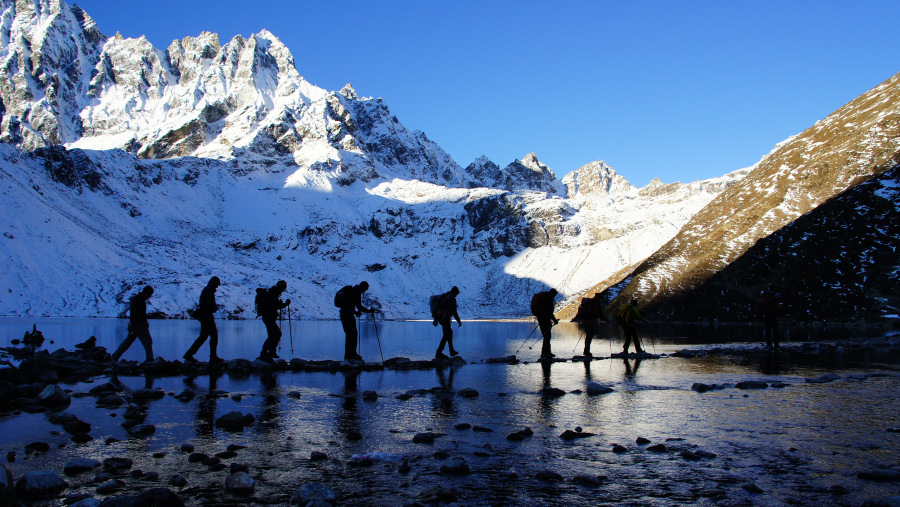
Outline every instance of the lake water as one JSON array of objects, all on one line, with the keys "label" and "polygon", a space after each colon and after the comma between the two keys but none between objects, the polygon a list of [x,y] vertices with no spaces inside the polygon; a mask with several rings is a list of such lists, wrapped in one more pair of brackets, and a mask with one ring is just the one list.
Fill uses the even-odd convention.
[{"label": "lake water", "polygon": [[[540,333],[531,321],[463,321],[461,328],[453,324],[455,348],[469,361],[516,354],[521,359],[535,360],[540,354]],[[36,324],[49,341],[43,346],[51,351],[61,347],[68,349],[94,335],[99,345],[113,352],[127,335],[127,319],[49,318],[0,318],[0,345],[8,346],[13,339],[19,339]],[[404,357],[417,360],[433,358],[442,332],[429,321],[374,321],[365,316],[359,320],[360,354],[371,363],[383,358]],[[762,329],[757,326],[731,324],[709,325],[652,323],[639,327],[647,350],[661,354],[670,353],[694,344],[757,343],[762,341]],[[283,335],[279,355],[284,358],[296,357],[311,360],[342,359],[344,351],[344,335],[339,321],[294,321],[289,324],[285,319],[282,324]],[[256,358],[265,339],[265,330],[261,320],[218,320],[219,339],[218,354],[225,359]],[[180,359],[199,334],[199,322],[191,320],[150,320],[155,354],[168,360]],[[883,329],[833,326],[792,328],[787,331],[786,342],[856,339],[884,335]],[[582,333],[576,324],[562,321],[553,331],[552,346],[555,353],[563,358],[583,351]],[[622,332],[616,324],[599,325],[599,338],[595,338],[592,345],[594,355],[609,356],[611,352],[622,352]],[[145,352],[137,340],[121,359],[143,361]],[[208,358],[208,347],[204,346],[195,356],[201,360]]]},{"label": "lake water", "polygon": [[[0,456],[12,451],[18,457],[6,465],[18,478],[27,470],[60,470],[68,458],[126,456],[134,460],[134,469],[159,473],[159,482],[126,473],[117,475],[128,492],[166,484],[170,475],[181,473],[189,486],[174,489],[190,504],[286,505],[300,485],[319,481],[335,491],[341,505],[398,505],[419,500],[432,488],[453,488],[462,505],[859,505],[868,498],[897,494],[896,483],[859,479],[860,471],[900,469],[900,434],[887,430],[900,424],[898,347],[810,355],[788,345],[786,352],[631,360],[616,359],[538,364],[539,344],[528,322],[466,322],[454,328],[456,347],[470,364],[425,370],[247,373],[234,372],[183,377],[112,376],[126,391],[148,387],[169,393],[162,400],[144,403],[145,420],[158,428],[150,438],[131,438],[122,426],[124,409],[97,408],[95,397],[83,395],[108,376],[66,387],[76,395],[67,410],[92,424],[93,441],[77,445],[43,413],[0,413]],[[49,341],[45,349],[68,348],[92,335],[111,350],[125,337],[126,321],[109,319],[3,319],[0,323],[0,344],[18,338],[35,323]],[[379,338],[385,358],[400,356],[423,360],[432,357],[441,333],[428,322],[378,322],[378,336],[371,321],[361,325],[361,353],[369,361],[380,361]],[[691,327],[661,326],[644,328],[647,348],[663,354],[686,348],[705,348],[700,342],[757,345],[759,328],[740,326]],[[343,334],[337,321],[294,321],[292,353],[286,326],[281,356],[334,360],[343,354]],[[236,497],[222,491],[228,471],[213,471],[178,450],[184,442],[211,456],[232,444],[246,446],[224,462],[246,463],[257,486],[251,497]],[[221,356],[255,358],[265,335],[261,321],[219,321]],[[180,359],[200,328],[192,321],[150,321],[157,354],[167,359]],[[575,325],[565,322],[555,328],[553,348],[559,356],[571,356],[581,335]],[[214,427],[215,419],[231,410],[254,415],[256,424],[234,434]],[[70,478],[67,493],[97,495],[94,472]],[[601,336],[615,335],[617,340],[596,339],[593,353],[605,356],[621,350],[620,332],[610,325]],[[367,467],[350,466],[352,455],[386,452],[389,459]],[[742,390],[733,385],[746,379],[786,383],[782,389]],[[461,476],[443,475],[440,468],[454,458],[464,458],[472,472]],[[880,330],[850,331],[826,331],[849,340],[885,334]],[[51,452],[26,456],[23,446],[36,440],[51,444]],[[523,364],[483,364],[483,359],[517,353]],[[690,388],[695,382],[729,384],[728,388],[699,394]],[[594,397],[585,392],[588,381],[610,386],[614,392]],[[413,444],[414,434],[427,431],[443,434],[431,444]],[[791,331],[792,339],[821,339],[826,330]],[[520,442],[509,441],[506,436],[527,426],[535,433]],[[559,436],[578,427],[594,436],[568,441]],[[842,378],[822,385],[805,380],[834,372]],[[716,456],[689,461],[681,453],[700,449]],[[635,441],[639,436],[666,447],[658,453]],[[559,388],[567,394],[557,397],[540,396],[542,388]],[[193,390],[197,398],[184,403],[171,395]],[[144,359],[139,342],[124,358]],[[456,394],[463,388],[476,388],[478,396],[470,399]],[[310,461],[311,451],[326,452],[327,460]],[[426,389],[407,400],[396,397],[413,389]],[[597,485],[587,485],[578,477],[599,478]],[[561,480],[545,479],[547,470],[560,474]],[[613,453],[612,443],[626,447],[625,453]],[[362,398],[366,390],[376,391],[378,398]],[[462,423],[478,426],[483,432],[457,426]]]}]

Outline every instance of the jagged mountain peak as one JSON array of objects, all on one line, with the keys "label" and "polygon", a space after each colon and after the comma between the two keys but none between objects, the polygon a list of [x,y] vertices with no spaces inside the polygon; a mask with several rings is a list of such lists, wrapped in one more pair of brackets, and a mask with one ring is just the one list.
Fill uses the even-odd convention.
[{"label": "jagged mountain peak", "polygon": [[634,187],[622,176],[617,174],[604,160],[598,160],[585,165],[563,177],[562,183],[566,188],[568,197],[594,198],[601,196],[621,197],[633,191]]}]

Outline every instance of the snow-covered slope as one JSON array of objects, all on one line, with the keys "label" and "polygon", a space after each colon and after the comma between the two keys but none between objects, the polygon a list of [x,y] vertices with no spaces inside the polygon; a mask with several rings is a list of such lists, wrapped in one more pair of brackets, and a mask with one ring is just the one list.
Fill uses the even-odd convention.
[{"label": "snow-covered slope", "polygon": [[367,278],[373,302],[394,319],[425,316],[428,296],[459,285],[462,314],[473,317],[524,315],[531,292],[554,286],[567,296],[580,293],[604,277],[640,261],[672,237],[702,207],[744,174],[689,185],[653,183],[638,190],[600,161],[577,170],[563,183],[532,153],[502,168],[483,158],[464,169],[422,132],[407,130],[379,98],[360,98],[350,85],[337,92],[326,91],[303,80],[287,47],[267,31],[221,43],[215,33],[185,38],[160,51],[143,38],[105,37],[86,13],[59,0],[0,0],[0,141],[0,190],[3,194],[0,251],[7,291],[0,294],[0,315],[118,315],[134,288],[149,283],[155,285],[154,308],[167,315],[184,315],[212,273],[223,279],[219,299],[228,315],[250,318],[254,288],[286,279],[295,308],[304,318],[334,318],[332,296],[340,286]]}]

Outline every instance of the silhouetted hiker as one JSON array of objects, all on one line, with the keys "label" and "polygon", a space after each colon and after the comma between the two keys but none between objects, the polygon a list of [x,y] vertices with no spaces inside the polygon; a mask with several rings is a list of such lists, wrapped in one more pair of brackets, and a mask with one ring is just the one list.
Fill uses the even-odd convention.
[{"label": "silhouetted hiker", "polygon": [[776,348],[780,348],[778,317],[781,309],[781,293],[776,293],[773,295],[767,295],[762,298],[761,305],[761,312],[764,323],[764,335],[768,349]]},{"label": "silhouetted hiker", "polygon": [[640,341],[637,335],[636,324],[637,321],[646,321],[637,308],[637,300],[632,299],[630,303],[626,303],[622,308],[617,316],[617,321],[623,329],[625,340],[624,345],[623,354],[627,355],[630,344],[634,341],[635,350],[637,354],[643,353]]},{"label": "silhouetted hiker", "polygon": [[457,307],[456,296],[461,292],[455,285],[450,291],[436,296],[432,296],[430,303],[433,319],[433,323],[436,327],[440,323],[442,330],[442,338],[437,349],[435,356],[436,359],[446,359],[447,357],[443,352],[445,345],[449,345],[449,351],[452,357],[459,354],[454,348],[452,339],[453,335],[451,319],[455,318],[460,328],[461,320],[458,314]]},{"label": "silhouetted hiker", "polygon": [[215,298],[215,292],[220,285],[220,281],[218,277],[212,276],[205,288],[201,292],[197,311],[195,313],[195,318],[201,323],[200,334],[189,349],[183,356],[186,362],[197,362],[193,356],[209,337],[210,358],[208,362],[213,363],[223,361],[217,355],[218,336],[217,329],[214,318],[214,314],[218,307]]},{"label": "silhouetted hiker", "polygon": [[149,332],[149,324],[147,318],[146,304],[148,299],[153,295],[154,289],[148,285],[132,297],[130,303],[128,333],[127,337],[112,355],[112,360],[117,361],[123,355],[136,339],[139,339],[145,350],[145,362],[153,362],[152,338]]},{"label": "silhouetted hiker", "polygon": [[340,319],[345,335],[345,350],[344,359],[350,361],[362,361],[361,356],[357,353],[358,333],[356,325],[356,318],[363,312],[374,314],[375,310],[364,307],[361,302],[361,294],[367,291],[369,285],[366,281],[362,281],[358,285],[354,286],[347,285],[343,287],[336,293],[334,303],[340,309],[339,313]]},{"label": "silhouetted hiker", "polygon": [[603,317],[603,313],[597,298],[584,297],[582,300],[575,317],[580,318],[582,328],[585,335],[585,342],[583,355],[587,357],[592,357],[591,348],[592,337],[594,337],[598,320]]},{"label": "silhouetted hiker", "polygon": [[549,359],[556,356],[551,351],[550,339],[552,326],[559,322],[554,315],[555,304],[554,299],[557,294],[556,289],[552,289],[538,293],[533,296],[531,303],[531,309],[532,313],[537,319],[543,338],[541,358]]},{"label": "silhouetted hiker", "polygon": [[280,297],[287,287],[287,283],[283,280],[280,280],[272,287],[268,289],[258,288],[255,301],[257,309],[257,313],[262,319],[267,331],[267,338],[264,343],[260,355],[260,359],[265,360],[271,360],[279,357],[277,354],[277,349],[282,333],[277,323],[278,314],[281,309],[290,305],[291,300],[282,301]]}]

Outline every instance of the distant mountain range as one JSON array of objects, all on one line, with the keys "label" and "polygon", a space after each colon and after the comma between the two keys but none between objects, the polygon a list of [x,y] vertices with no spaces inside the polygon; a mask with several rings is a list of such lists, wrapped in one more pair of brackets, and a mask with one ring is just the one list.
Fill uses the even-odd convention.
[{"label": "distant mountain range", "polygon": [[896,77],[855,102],[851,112],[834,115],[778,147],[754,167],[692,184],[654,182],[638,189],[600,160],[559,178],[532,153],[502,167],[483,157],[463,168],[422,132],[408,130],[381,99],[360,97],[349,84],[337,92],[326,91],[303,80],[288,49],[270,32],[235,38],[223,45],[211,32],[175,41],[162,51],[145,40],[103,35],[87,12],[58,0],[0,0],[0,189],[3,193],[0,260],[5,263],[6,291],[0,291],[0,315],[120,316],[131,293],[148,282],[157,289],[152,304],[161,315],[184,316],[211,275],[221,277],[220,301],[228,317],[251,318],[253,289],[284,279],[300,318],[334,318],[333,293],[343,285],[368,279],[370,302],[392,319],[426,316],[428,296],[459,285],[463,317],[523,316],[532,293],[553,286],[571,301],[613,286],[652,305],[700,285],[759,240],[840,193],[897,165]]}]

